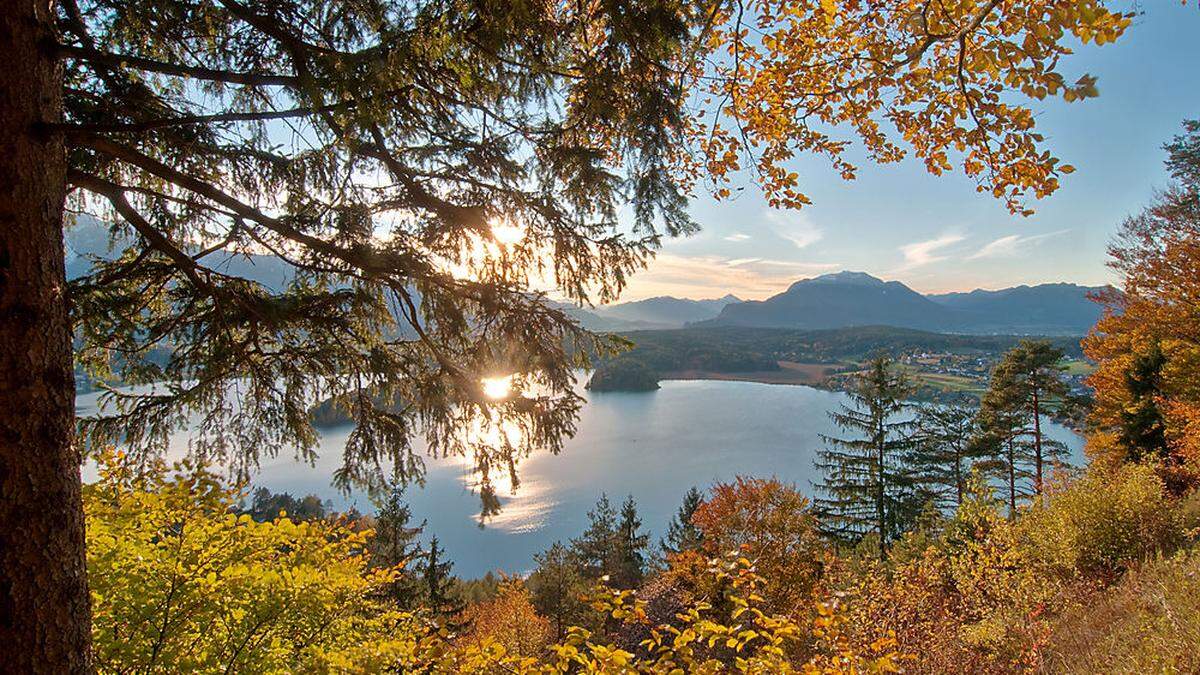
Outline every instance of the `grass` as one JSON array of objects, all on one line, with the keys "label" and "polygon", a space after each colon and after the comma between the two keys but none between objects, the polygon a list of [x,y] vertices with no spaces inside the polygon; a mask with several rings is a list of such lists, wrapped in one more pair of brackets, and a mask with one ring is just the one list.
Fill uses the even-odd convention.
[{"label": "grass", "polygon": [[1143,673],[1200,672],[1200,549],[1193,548],[1169,557],[1151,561],[1128,573],[1116,585],[1083,598],[1071,609],[1058,618],[1045,653],[1047,671],[1067,673]]},{"label": "grass", "polygon": [[1069,360],[1064,363],[1066,373],[1072,375],[1091,375],[1096,369],[1095,365],[1085,360]]}]

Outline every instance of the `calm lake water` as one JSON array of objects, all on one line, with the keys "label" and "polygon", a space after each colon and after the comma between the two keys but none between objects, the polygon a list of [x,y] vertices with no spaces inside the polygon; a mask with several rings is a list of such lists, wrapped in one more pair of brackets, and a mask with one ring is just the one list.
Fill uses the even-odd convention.
[{"label": "calm lake water", "polygon": [[[533,555],[557,541],[577,536],[586,525],[586,514],[603,492],[617,505],[630,493],[636,499],[644,525],[656,543],[690,485],[702,487],[740,475],[781,478],[809,493],[816,477],[812,464],[822,435],[838,433],[826,414],[846,399],[843,394],[796,386],[720,381],[663,381],[661,390],[645,393],[583,393],[590,401],[581,411],[578,432],[559,455],[535,455],[521,463],[519,489],[502,493],[503,511],[481,528],[478,524],[479,497],[471,491],[472,478],[458,461],[429,459],[426,486],[409,488],[407,496],[416,520],[426,520],[426,536],[436,534],[455,563],[455,573],[467,578],[495,569],[521,573],[533,567]],[[312,493],[332,501],[338,511],[353,506],[369,512],[373,506],[362,494],[341,495],[329,484],[350,428],[325,429],[319,459],[314,467],[292,461],[289,450],[263,464],[254,484],[300,496]],[[1082,439],[1061,425],[1048,424],[1048,434],[1071,447],[1073,463],[1082,463]],[[95,410],[95,394],[79,397],[80,412]],[[185,434],[172,443],[176,453],[187,447]],[[85,470],[85,481],[95,475]]]}]

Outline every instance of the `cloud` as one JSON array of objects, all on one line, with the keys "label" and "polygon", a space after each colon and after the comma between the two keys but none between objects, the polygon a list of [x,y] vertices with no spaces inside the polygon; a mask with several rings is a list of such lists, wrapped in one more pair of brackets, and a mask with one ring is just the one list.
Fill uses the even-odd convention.
[{"label": "cloud", "polygon": [[938,251],[961,241],[965,238],[963,235],[950,233],[931,239],[904,245],[900,247],[900,251],[904,257],[904,264],[897,271],[909,270],[947,259],[947,255],[936,255]]},{"label": "cloud", "polygon": [[1065,229],[1038,235],[1023,236],[1014,234],[1001,237],[985,245],[966,259],[972,260],[1013,256],[1022,248],[1028,244],[1070,232]]},{"label": "cloud", "polygon": [[723,240],[731,242],[740,242],[748,240],[751,238],[749,235],[739,232],[723,237]]},{"label": "cloud", "polygon": [[622,297],[622,301],[662,295],[697,298],[704,297],[717,297],[730,293],[746,298],[765,298],[783,291],[789,285],[799,279],[839,269],[843,266],[838,263],[817,263],[755,258],[726,258],[718,256],[684,256],[662,253],[649,263],[649,268],[634,275]]},{"label": "cloud", "polygon": [[811,221],[804,213],[794,211],[767,210],[766,219],[772,226],[776,234],[801,249],[819,241],[823,238],[823,231]]}]

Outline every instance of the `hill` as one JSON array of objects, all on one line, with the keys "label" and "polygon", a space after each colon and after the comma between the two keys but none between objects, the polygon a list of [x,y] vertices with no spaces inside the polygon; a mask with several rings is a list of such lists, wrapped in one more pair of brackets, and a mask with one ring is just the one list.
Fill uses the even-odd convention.
[{"label": "hill", "polygon": [[678,328],[688,324],[713,319],[728,305],[743,302],[737,297],[731,294],[721,298],[697,300],[667,296],[663,296],[597,308],[594,312],[602,317],[628,322],[640,323],[647,327]]}]

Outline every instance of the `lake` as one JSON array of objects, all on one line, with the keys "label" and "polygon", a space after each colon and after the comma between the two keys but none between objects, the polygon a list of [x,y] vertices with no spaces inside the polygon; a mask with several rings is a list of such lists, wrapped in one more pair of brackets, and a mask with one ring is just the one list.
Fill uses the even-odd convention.
[{"label": "lake", "polygon": [[[521,463],[519,489],[501,491],[503,511],[481,528],[478,524],[479,497],[470,490],[472,478],[461,462],[429,459],[426,486],[410,488],[406,494],[416,521],[427,521],[426,536],[436,534],[455,563],[454,572],[470,578],[494,569],[520,573],[533,568],[533,555],[557,541],[577,536],[587,524],[586,513],[604,492],[616,506],[632,493],[652,542],[657,542],[690,486],[702,487],[740,475],[781,478],[811,493],[810,481],[816,480],[813,462],[822,435],[839,432],[826,415],[846,399],[843,394],[801,386],[699,380],[663,382],[660,391],[641,393],[583,393],[589,400],[582,410],[576,436],[566,442],[561,455],[534,455]],[[324,429],[319,459],[314,467],[292,461],[290,450],[264,462],[254,484],[300,496],[312,493],[330,500],[338,511],[353,506],[365,512],[373,509],[363,494],[341,495],[329,483],[350,428]],[[1082,439],[1063,426],[1048,423],[1047,434],[1068,444],[1074,463],[1082,463]],[[95,393],[78,397],[81,412],[95,409]],[[172,443],[173,452],[182,452],[187,440],[183,434]],[[85,470],[85,481],[95,475]]]}]

